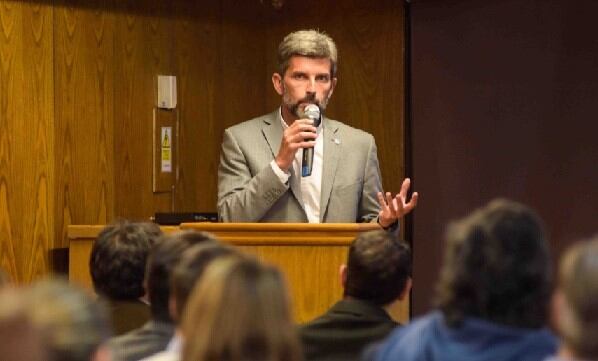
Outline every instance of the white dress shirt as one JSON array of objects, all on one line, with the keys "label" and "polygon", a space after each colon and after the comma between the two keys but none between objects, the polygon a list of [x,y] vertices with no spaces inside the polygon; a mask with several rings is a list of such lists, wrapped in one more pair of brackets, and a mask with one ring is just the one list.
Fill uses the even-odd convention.
[{"label": "white dress shirt", "polygon": [[[317,135],[312,166],[312,172],[310,176],[305,177],[301,177],[302,149],[299,149],[295,155],[292,165],[294,172],[300,183],[301,198],[309,223],[320,223],[320,209],[321,187],[323,159],[323,134],[324,130],[322,121],[317,128]],[[270,164],[273,170],[283,184],[289,181],[290,172],[285,172],[279,168],[274,159]],[[284,131],[288,126],[280,113],[280,120]]]},{"label": "white dress shirt", "polygon": [[174,336],[171,339],[165,350],[152,355],[145,358],[139,361],[180,361],[182,357],[183,340],[179,332],[176,332]]}]

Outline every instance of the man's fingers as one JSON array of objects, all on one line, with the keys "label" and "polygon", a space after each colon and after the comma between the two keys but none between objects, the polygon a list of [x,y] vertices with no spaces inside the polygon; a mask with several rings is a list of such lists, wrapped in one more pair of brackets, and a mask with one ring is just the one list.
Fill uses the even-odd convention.
[{"label": "man's fingers", "polygon": [[315,139],[317,138],[317,134],[312,132],[301,132],[297,134],[297,136],[303,139]]},{"label": "man's fingers", "polygon": [[414,192],[409,202],[409,203],[406,204],[405,209],[408,211],[410,211],[417,206],[418,199],[419,196],[417,192]]},{"label": "man's fingers", "polygon": [[387,210],[388,209],[388,205],[382,192],[378,192],[377,195],[378,200],[380,205],[383,210]]},{"label": "man's fingers", "polygon": [[316,127],[313,126],[313,121],[309,119],[298,119],[287,129],[300,129],[305,130],[316,131]]},{"label": "man's fingers", "polygon": [[397,205],[393,204],[393,198],[391,193],[390,192],[386,192],[386,202],[390,211],[392,216],[394,217],[396,212],[396,206]]},{"label": "man's fingers", "polygon": [[395,198],[393,200],[393,207],[396,215],[399,216],[403,214],[404,210],[404,199],[399,195],[401,194],[397,194]]},{"label": "man's fingers", "polygon": [[403,197],[401,198],[406,199],[407,194],[409,190],[411,181],[410,182],[410,178],[405,178],[401,186],[401,188],[399,194]]},{"label": "man's fingers", "polygon": [[302,141],[304,142],[296,143],[298,146],[298,148],[310,148],[315,147],[315,141]]},{"label": "man's fingers", "polygon": [[313,138],[314,142],[317,136],[315,133],[307,132],[301,132],[303,133],[299,133],[292,135],[288,135],[285,139],[285,141],[289,144],[305,142],[310,142]]}]

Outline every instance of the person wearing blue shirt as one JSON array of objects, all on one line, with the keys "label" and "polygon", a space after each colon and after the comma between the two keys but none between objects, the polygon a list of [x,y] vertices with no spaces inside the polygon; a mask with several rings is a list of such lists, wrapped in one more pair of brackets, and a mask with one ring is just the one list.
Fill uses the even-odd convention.
[{"label": "person wearing blue shirt", "polygon": [[396,330],[379,346],[366,352],[365,359],[378,361],[391,360],[414,361],[539,361],[554,353],[557,347],[556,338],[545,327],[548,316],[548,305],[550,298],[550,257],[541,221],[533,211],[522,205],[508,200],[496,200],[449,226],[445,255],[437,290],[437,300],[438,309],[402,328]]}]

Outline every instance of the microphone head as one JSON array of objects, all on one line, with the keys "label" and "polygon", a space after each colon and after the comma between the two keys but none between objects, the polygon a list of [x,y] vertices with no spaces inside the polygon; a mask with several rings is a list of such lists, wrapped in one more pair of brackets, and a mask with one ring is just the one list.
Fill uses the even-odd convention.
[{"label": "microphone head", "polygon": [[315,121],[320,119],[320,111],[319,107],[315,104],[308,104],[303,110],[303,117],[311,119]]}]

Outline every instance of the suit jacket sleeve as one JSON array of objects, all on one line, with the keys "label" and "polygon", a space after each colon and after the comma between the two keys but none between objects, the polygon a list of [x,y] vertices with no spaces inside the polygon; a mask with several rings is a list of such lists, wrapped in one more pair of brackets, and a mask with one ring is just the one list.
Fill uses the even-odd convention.
[{"label": "suit jacket sleeve", "polygon": [[380,208],[377,198],[377,193],[382,191],[380,172],[377,154],[377,150],[374,138],[370,135],[370,140],[368,152],[364,169],[363,185],[361,199],[359,205],[359,221],[366,222],[377,221],[377,218]]},{"label": "suit jacket sleeve", "polygon": [[[367,162],[365,167],[364,182],[359,212],[360,216],[362,222],[378,222],[378,215],[380,210],[380,206],[377,197],[377,192],[383,192],[381,181],[381,174],[377,154],[377,149],[375,139],[371,135],[371,141],[368,153]],[[386,230],[391,232],[398,233],[400,226],[399,221],[397,221]]]},{"label": "suit jacket sleeve", "polygon": [[227,129],[224,134],[218,173],[218,208],[220,220],[226,222],[258,222],[289,187],[289,184],[283,184],[268,164],[256,174],[252,175],[244,155],[231,131]]}]

